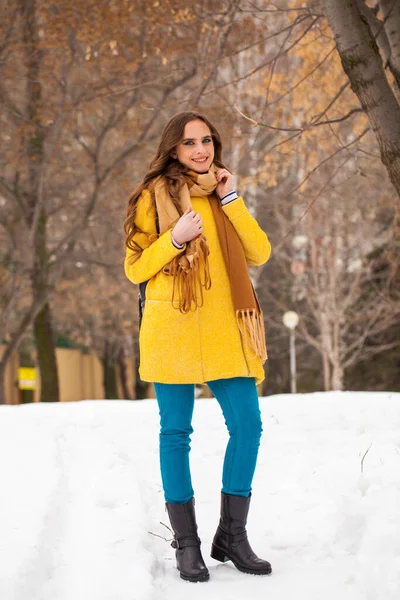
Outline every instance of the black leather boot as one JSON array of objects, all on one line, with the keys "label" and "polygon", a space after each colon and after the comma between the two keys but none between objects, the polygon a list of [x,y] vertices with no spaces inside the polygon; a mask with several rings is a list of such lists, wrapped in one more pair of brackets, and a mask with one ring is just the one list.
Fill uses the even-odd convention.
[{"label": "black leather boot", "polygon": [[195,514],[195,506],[194,497],[185,504],[176,504],[166,503],[166,507],[174,534],[174,539],[170,545],[176,549],[176,555],[177,567],[180,572],[180,577],[185,580],[193,582],[200,582],[209,580],[209,572],[204,562],[200,549],[201,541],[197,534],[197,526]]},{"label": "black leather boot", "polygon": [[258,575],[263,575],[270,574],[272,570],[270,563],[257,557],[250,545],[247,536],[246,525],[250,502],[250,495],[248,498],[222,493],[221,498],[221,516],[218,528],[213,541],[211,552],[211,557],[221,562],[225,562],[231,560],[237,569],[243,572]]}]

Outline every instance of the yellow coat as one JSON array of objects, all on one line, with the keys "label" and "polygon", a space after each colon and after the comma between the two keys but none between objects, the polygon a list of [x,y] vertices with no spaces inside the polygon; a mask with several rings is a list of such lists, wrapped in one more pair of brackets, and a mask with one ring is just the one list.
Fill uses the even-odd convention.
[{"label": "yellow coat", "polygon": [[[201,215],[203,222],[203,232],[207,239],[210,248],[209,263],[211,279],[211,288],[204,291],[204,305],[185,315],[171,305],[173,278],[163,273],[162,268],[181,252],[171,243],[170,230],[150,240],[143,234],[136,234],[135,241],[144,249],[139,259],[131,265],[129,261],[132,251],[127,249],[125,261],[125,274],[134,285],[148,280],[145,305],[139,340],[140,348],[140,376],[143,381],[166,383],[202,383],[217,379],[237,377],[255,377],[258,384],[264,379],[264,371],[261,361],[242,342],[230,293],[230,287],[211,207],[207,197],[191,197],[192,208]],[[260,265],[266,262],[270,256],[271,248],[268,238],[248,211],[242,198],[238,198],[222,208],[239,234],[249,265]],[[136,217],[136,224],[142,230],[150,234],[156,234],[155,212],[151,205],[150,193],[145,189],[138,201]]]}]

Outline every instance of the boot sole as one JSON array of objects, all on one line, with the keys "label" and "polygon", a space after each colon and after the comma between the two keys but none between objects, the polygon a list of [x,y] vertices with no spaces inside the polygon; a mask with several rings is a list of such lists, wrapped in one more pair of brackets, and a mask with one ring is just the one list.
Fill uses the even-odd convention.
[{"label": "boot sole", "polygon": [[193,582],[193,583],[204,582],[208,581],[210,578],[210,577],[209,573],[206,574],[202,576],[194,577],[185,576],[184,574],[180,573],[180,578],[186,581]]},{"label": "boot sole", "polygon": [[268,575],[272,573],[272,568],[261,570],[256,570],[243,567],[237,563],[231,558],[221,549],[214,545],[213,544],[211,551],[211,557],[220,562],[224,563],[228,561],[232,561],[235,567],[240,571],[244,573],[255,575]]}]

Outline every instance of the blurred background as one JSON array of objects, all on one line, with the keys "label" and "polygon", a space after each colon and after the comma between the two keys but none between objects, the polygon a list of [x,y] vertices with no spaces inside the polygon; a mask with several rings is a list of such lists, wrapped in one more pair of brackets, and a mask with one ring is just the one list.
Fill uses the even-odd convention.
[{"label": "blurred background", "polygon": [[[269,358],[261,395],[291,391],[342,390],[400,390],[400,288],[399,259],[400,227],[400,2],[359,3],[349,8],[337,0],[316,2],[224,0],[205,1],[59,0],[0,0],[0,403],[116,398],[137,399],[154,395],[151,387],[136,376],[139,363],[137,289],[124,277],[124,222],[128,196],[146,172],[165,123],[175,113],[192,108],[204,113],[222,134],[224,161],[238,177],[238,190],[272,242],[271,261],[250,273],[264,310]],[[297,313],[294,322],[282,321],[286,312]],[[357,11],[353,20],[346,11]]]}]

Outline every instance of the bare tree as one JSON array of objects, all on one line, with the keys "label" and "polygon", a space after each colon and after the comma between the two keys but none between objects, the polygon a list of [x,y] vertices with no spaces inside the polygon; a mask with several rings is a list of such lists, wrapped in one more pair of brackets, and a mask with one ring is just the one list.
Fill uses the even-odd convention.
[{"label": "bare tree", "polygon": [[[400,3],[396,0],[384,0],[378,3],[375,11],[368,7],[363,0],[323,0],[325,14],[335,37],[336,44],[344,70],[348,77],[352,88],[368,118],[370,125],[376,136],[382,161],[397,192],[400,196],[400,73]],[[391,81],[388,71],[393,76]]]},{"label": "bare tree", "polygon": [[[400,323],[399,295],[393,285],[394,274],[398,268],[398,259],[391,255],[390,260],[391,268],[382,268],[396,235],[398,224],[398,212],[395,205],[388,203],[390,188],[382,184],[382,175],[377,167],[369,167],[368,177],[359,174],[359,168],[364,172],[361,157],[356,154],[329,163],[318,177],[313,177],[311,183],[319,186],[313,198],[306,194],[303,208],[298,204],[285,210],[279,206],[280,197],[275,198],[276,208],[273,222],[282,233],[274,255],[280,277],[278,281],[271,277],[267,266],[262,273],[259,285],[265,296],[279,308],[280,316],[286,310],[295,309],[301,316],[297,331],[300,338],[315,349],[321,355],[325,389],[343,389],[346,370],[359,362],[396,346],[398,342],[389,341],[383,334]],[[269,322],[273,328],[279,328],[279,323]],[[322,174],[326,184],[318,182]]]}]

